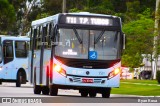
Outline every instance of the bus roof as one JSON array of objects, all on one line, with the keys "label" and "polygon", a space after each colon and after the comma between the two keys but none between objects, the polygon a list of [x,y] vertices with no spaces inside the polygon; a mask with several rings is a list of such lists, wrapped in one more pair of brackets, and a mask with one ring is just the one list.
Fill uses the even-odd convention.
[{"label": "bus roof", "polygon": [[0,38],[3,40],[7,39],[8,40],[24,40],[29,41],[31,39],[29,37],[25,36],[21,36],[15,37],[17,36],[4,35],[0,35]]}]

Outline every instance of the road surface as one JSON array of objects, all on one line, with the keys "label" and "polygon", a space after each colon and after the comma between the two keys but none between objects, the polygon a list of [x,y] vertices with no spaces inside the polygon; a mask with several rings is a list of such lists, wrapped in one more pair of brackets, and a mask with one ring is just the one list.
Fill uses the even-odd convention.
[{"label": "road surface", "polygon": [[[137,96],[129,95],[117,95],[111,94],[111,97],[109,98],[102,98],[100,93],[95,98],[87,97],[81,97],[78,91],[76,90],[63,90],[59,89],[58,94],[58,96],[42,95],[37,95],[33,94],[33,89],[32,85],[28,84],[22,85],[22,87],[15,87],[15,83],[2,83],[2,85],[0,85],[0,106],[6,106],[6,103],[1,103],[7,101],[7,99],[11,99],[10,100],[9,102],[13,102],[15,106],[19,106],[18,105],[14,103],[20,103],[20,104],[25,103],[61,103],[68,103],[73,105],[74,103],[79,104],[83,103],[83,104],[87,103],[88,104],[92,104],[93,102],[94,106],[97,102],[99,105],[99,103],[103,104],[108,103],[112,103],[110,104],[117,103],[115,104],[123,103],[127,104],[128,103],[141,103],[141,105],[139,106],[142,106],[142,103],[145,102],[146,98],[142,98]],[[40,105],[35,105],[38,106],[42,106]],[[148,101],[145,103],[146,104]],[[68,106],[70,106],[69,104]],[[120,104],[119,106],[121,106]],[[124,104],[123,106],[125,106]]]}]

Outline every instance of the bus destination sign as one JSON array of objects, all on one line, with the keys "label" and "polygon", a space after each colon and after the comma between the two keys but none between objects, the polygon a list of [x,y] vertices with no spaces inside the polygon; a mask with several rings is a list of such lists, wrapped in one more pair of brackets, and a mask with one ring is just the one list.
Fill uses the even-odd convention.
[{"label": "bus destination sign", "polygon": [[75,24],[90,25],[96,25],[109,26],[113,25],[113,20],[111,19],[106,18],[94,17],[81,17],[67,16],[65,20],[65,23],[68,24]]}]

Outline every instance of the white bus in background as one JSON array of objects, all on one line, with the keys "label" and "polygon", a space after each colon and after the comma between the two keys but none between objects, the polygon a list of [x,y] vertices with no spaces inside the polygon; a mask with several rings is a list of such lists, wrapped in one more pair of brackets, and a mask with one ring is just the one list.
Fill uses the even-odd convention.
[{"label": "white bus in background", "polygon": [[30,38],[24,37],[16,37],[10,36],[0,35],[0,84],[2,84],[2,82],[16,82],[16,87],[20,87],[21,85],[26,83],[28,78],[28,49]]},{"label": "white bus in background", "polygon": [[58,89],[75,89],[80,91],[82,97],[87,97],[88,95],[91,97],[95,97],[97,93],[101,93],[103,98],[110,98],[111,87],[119,87],[120,79],[121,55],[124,48],[124,42],[125,37],[122,31],[122,26],[121,19],[118,17],[109,15],[86,13],[66,13],[60,14],[33,21],[32,24],[30,39],[31,38],[30,46],[29,59],[29,65],[30,77],[31,81],[34,85],[34,94],[49,94],[52,96],[56,96],[58,93]]}]

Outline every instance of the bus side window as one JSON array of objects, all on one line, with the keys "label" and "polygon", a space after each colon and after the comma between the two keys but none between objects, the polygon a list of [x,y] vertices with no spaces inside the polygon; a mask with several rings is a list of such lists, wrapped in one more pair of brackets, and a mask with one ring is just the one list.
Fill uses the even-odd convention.
[{"label": "bus side window", "polygon": [[25,45],[27,45],[25,41],[16,41],[15,44],[15,53],[17,58],[26,58],[27,56],[27,46]]},{"label": "bus side window", "polygon": [[47,28],[47,33],[46,40],[48,43],[48,48],[51,48],[51,34],[52,24],[50,23]]},{"label": "bus side window", "polygon": [[13,56],[13,41],[9,41],[5,40],[3,43],[3,50],[4,60],[4,64],[8,63],[9,62],[13,61],[14,56],[13,58],[14,54]]},{"label": "bus side window", "polygon": [[36,29],[34,29],[33,36],[31,40],[32,40],[32,45],[31,43],[32,49],[36,49],[37,47],[37,40],[38,28]]},{"label": "bus side window", "polygon": [[42,44],[41,45],[42,41],[42,32],[43,34],[42,30],[43,32],[42,27],[41,25],[39,28],[39,31],[37,32],[39,32],[36,39],[37,39],[37,49],[40,49]]}]

